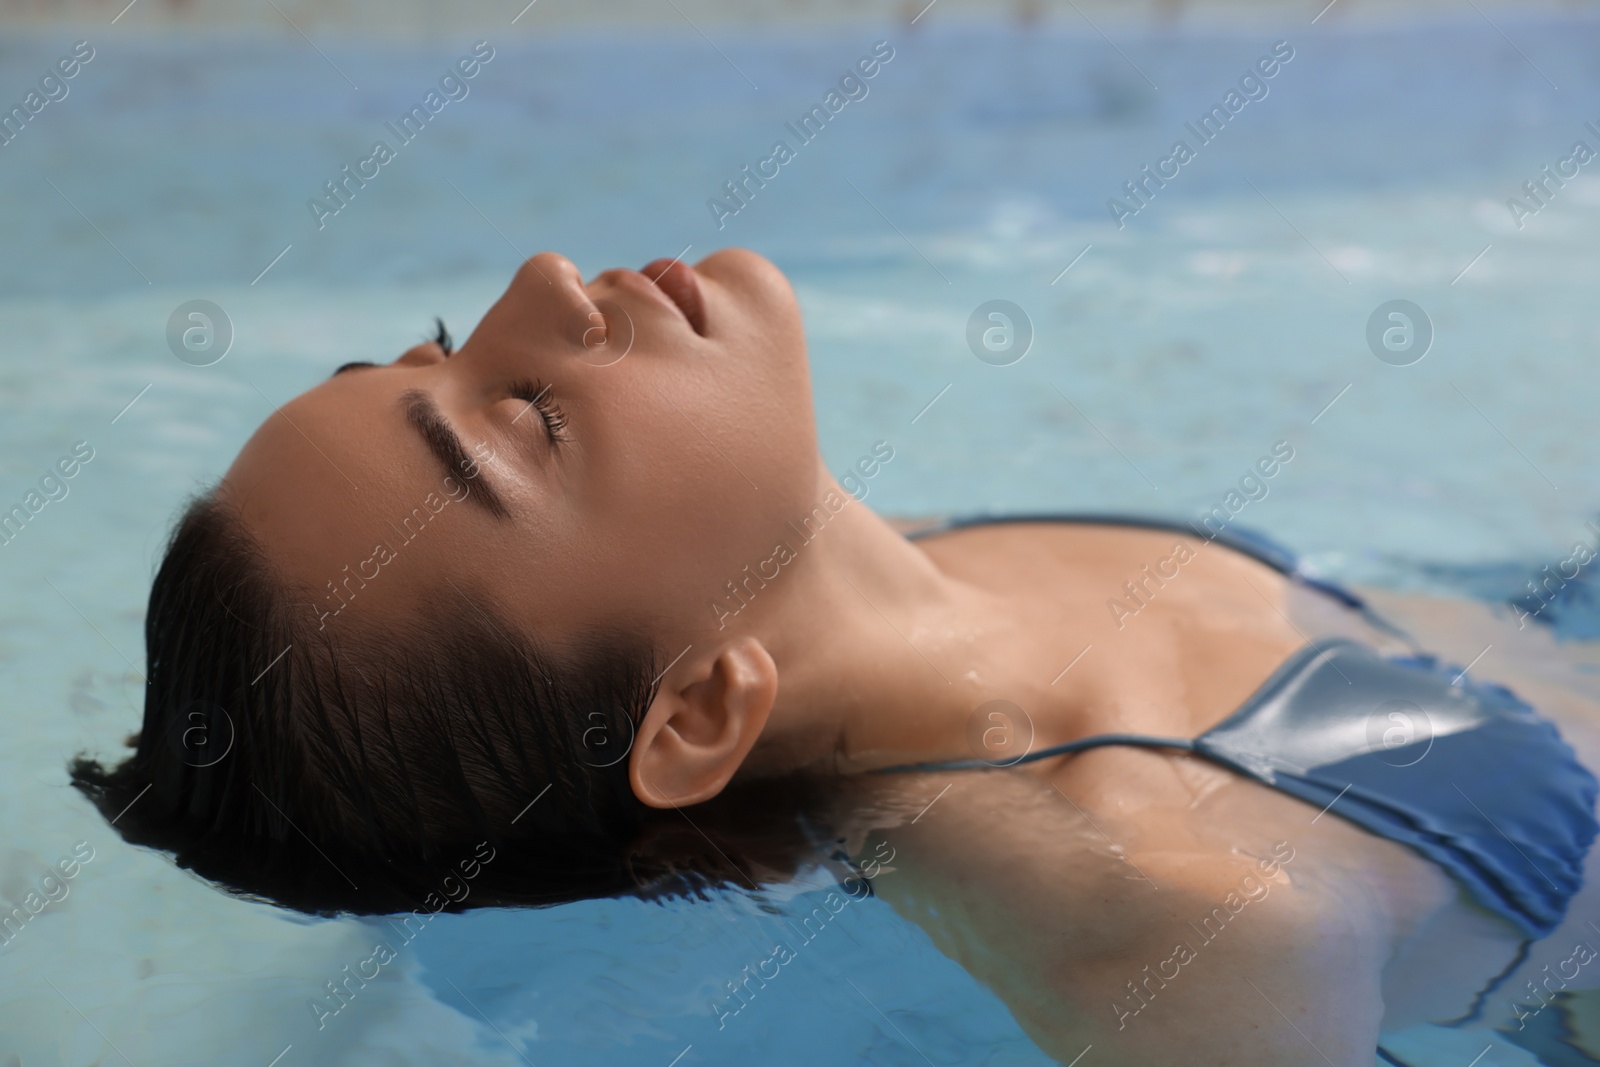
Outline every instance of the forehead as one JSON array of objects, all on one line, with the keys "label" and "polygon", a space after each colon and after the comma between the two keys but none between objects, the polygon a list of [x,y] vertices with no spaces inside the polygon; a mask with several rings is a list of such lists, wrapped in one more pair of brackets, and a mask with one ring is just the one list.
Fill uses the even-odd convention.
[{"label": "forehead", "polygon": [[[395,603],[415,586],[418,573],[443,537],[405,539],[408,530],[444,526],[461,533],[471,527],[463,508],[447,497],[441,477],[399,413],[397,391],[354,371],[322,383],[271,413],[247,442],[224,477],[220,492],[238,510],[247,529],[258,539],[283,577],[321,599],[341,588],[358,589],[373,606]],[[407,553],[410,566],[393,568],[373,561],[381,544],[392,554]]]}]

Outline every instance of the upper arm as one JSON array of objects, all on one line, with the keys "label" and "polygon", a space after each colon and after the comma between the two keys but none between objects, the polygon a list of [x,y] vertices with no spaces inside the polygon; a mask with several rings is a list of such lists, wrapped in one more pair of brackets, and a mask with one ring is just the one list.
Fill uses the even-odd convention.
[{"label": "upper arm", "polygon": [[[1146,928],[1131,935],[1125,952],[1074,967],[1054,983],[1064,996],[1083,1004],[1104,1004],[1096,1041],[1117,1063],[1157,1065],[1182,1062],[1187,1067],[1223,1067],[1243,1063],[1348,1067],[1372,1065],[1383,1008],[1379,990],[1382,963],[1368,952],[1361,935],[1324,921],[1286,886],[1232,914],[1223,897],[1192,887],[1173,886],[1169,908],[1154,909]],[[1218,914],[1230,917],[1197,930],[1185,916]]]},{"label": "upper arm", "polygon": [[1325,897],[1298,884],[1292,862],[1265,878],[1250,857],[1189,852],[1123,852],[1112,840],[1127,837],[1101,818],[1092,823],[1046,783],[1027,775],[989,772],[949,780],[935,774],[906,780],[905,787],[932,796],[951,786],[917,822],[882,832],[894,855],[873,887],[899,913],[923,927],[938,947],[1004,1000],[1020,1024],[1043,1049],[1067,1064],[1090,1044],[1115,1064],[1227,1065],[1246,1062],[1370,1067],[1381,1017],[1381,944],[1361,926],[1359,910],[1326,906]]}]

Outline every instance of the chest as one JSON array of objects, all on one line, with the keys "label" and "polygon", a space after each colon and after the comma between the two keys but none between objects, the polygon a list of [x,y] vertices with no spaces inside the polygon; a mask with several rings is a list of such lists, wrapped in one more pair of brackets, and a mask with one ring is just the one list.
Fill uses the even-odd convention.
[{"label": "chest", "polygon": [[1289,655],[1308,641],[1284,610],[1291,582],[1267,565],[1195,536],[1123,527],[1064,523],[1014,523],[962,530],[923,541],[923,548],[949,572],[1005,599],[1004,670],[1019,679],[1041,679],[1036,728],[1053,736],[1057,717],[1070,718],[1074,732],[1137,732],[1192,737],[1233,712]]}]

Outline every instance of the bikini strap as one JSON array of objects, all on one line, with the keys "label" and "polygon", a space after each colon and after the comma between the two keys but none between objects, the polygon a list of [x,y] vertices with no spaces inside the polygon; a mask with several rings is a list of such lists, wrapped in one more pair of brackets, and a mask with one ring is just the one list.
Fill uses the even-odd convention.
[{"label": "bikini strap", "polygon": [[873,769],[865,773],[930,772],[934,771],[980,769],[1002,769],[1057,756],[1105,746],[1120,745],[1138,747],[1174,749],[1193,751],[1196,743],[1189,739],[1118,733],[1106,733],[1047,747],[1012,760],[998,762],[980,759],[951,760],[897,765]]}]

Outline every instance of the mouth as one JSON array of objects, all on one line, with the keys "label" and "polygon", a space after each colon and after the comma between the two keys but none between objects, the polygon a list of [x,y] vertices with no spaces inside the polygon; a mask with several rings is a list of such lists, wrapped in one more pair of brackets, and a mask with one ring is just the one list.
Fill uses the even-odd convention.
[{"label": "mouth", "polygon": [[691,329],[701,336],[705,336],[705,311],[703,298],[694,269],[676,259],[657,259],[645,265],[641,273],[659,289],[684,316]]}]

